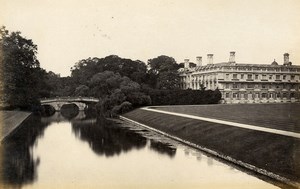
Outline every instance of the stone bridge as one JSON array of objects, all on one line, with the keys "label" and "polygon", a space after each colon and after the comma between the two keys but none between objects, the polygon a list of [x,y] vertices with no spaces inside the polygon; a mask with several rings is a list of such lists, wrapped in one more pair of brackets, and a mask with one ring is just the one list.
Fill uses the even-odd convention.
[{"label": "stone bridge", "polygon": [[60,111],[62,106],[68,104],[75,104],[79,109],[79,111],[83,111],[87,106],[87,103],[95,103],[99,102],[99,99],[91,97],[57,97],[55,98],[50,98],[40,99],[41,105],[48,105],[52,106],[55,110],[56,111]]}]

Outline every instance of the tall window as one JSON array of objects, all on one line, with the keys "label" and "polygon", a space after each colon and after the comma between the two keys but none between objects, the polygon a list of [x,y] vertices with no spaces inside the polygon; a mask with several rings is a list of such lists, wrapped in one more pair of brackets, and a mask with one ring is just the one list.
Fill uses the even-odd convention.
[{"label": "tall window", "polygon": [[225,93],[225,97],[228,98],[229,98],[229,93]]},{"label": "tall window", "polygon": [[238,93],[233,93],[233,98],[238,98]]},{"label": "tall window", "polygon": [[237,79],[237,74],[233,74],[233,79]]},{"label": "tall window", "polygon": [[291,89],[295,89],[295,84],[291,84]]},{"label": "tall window", "polygon": [[255,78],[257,81],[259,76],[257,74],[256,76],[255,74]]},{"label": "tall window", "polygon": [[247,77],[247,79],[252,79],[252,74],[248,74]]},{"label": "tall window", "polygon": [[280,75],[276,75],[276,80],[280,80]]},{"label": "tall window", "polygon": [[233,85],[233,89],[237,89],[238,87],[238,85],[234,83]]},{"label": "tall window", "polygon": [[252,94],[250,92],[247,96],[248,99],[252,99]]},{"label": "tall window", "polygon": [[265,80],[267,79],[267,76],[266,75],[262,75],[262,79]]},{"label": "tall window", "polygon": [[273,75],[269,75],[269,79],[272,80],[273,79]]},{"label": "tall window", "polygon": [[291,98],[295,98],[295,93],[291,93],[290,96]]},{"label": "tall window", "polygon": [[291,75],[291,80],[295,80],[295,75]]},{"label": "tall window", "polygon": [[283,80],[286,80],[286,75],[283,75]]},{"label": "tall window", "polygon": [[226,79],[229,79],[229,74],[226,74]]},{"label": "tall window", "polygon": [[244,74],[241,74],[241,79],[244,79]]}]

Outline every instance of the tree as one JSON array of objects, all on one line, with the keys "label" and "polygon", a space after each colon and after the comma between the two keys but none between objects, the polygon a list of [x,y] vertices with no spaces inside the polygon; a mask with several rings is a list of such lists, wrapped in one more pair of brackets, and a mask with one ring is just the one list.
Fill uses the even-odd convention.
[{"label": "tree", "polygon": [[85,85],[79,85],[75,90],[75,96],[87,96],[88,95],[89,87]]},{"label": "tree", "polygon": [[93,75],[89,82],[89,86],[91,90],[91,95],[96,97],[100,97],[103,98],[108,95],[111,95],[114,90],[118,88],[122,80],[122,78],[119,73],[115,74],[114,72],[110,71],[105,71],[103,72],[98,73],[94,75]]},{"label": "tree", "polygon": [[90,58],[81,60],[74,65],[71,69],[72,74],[71,74],[74,81],[75,82],[81,84],[86,85],[88,80],[92,77],[97,73],[107,71],[111,71],[115,73],[119,73],[122,76],[126,76],[132,80],[141,83],[146,81],[146,74],[147,68],[144,62],[138,60],[134,61],[130,59],[127,59],[121,58],[116,55],[111,55],[104,58]]},{"label": "tree", "polygon": [[86,82],[95,74],[101,71],[99,70],[98,69],[97,64],[99,60],[100,59],[94,58],[87,58],[89,59],[85,59],[81,60],[75,64],[75,66],[71,68],[71,75],[74,82],[79,84],[86,85]]},{"label": "tree", "polygon": [[170,90],[179,89],[179,84],[180,78],[178,73],[173,71],[167,71],[165,72],[161,72],[158,77],[158,81],[157,86],[158,89],[162,89],[166,90],[166,89]]},{"label": "tree", "polygon": [[124,76],[122,77],[119,73],[115,73],[111,71],[106,71],[95,74],[88,83],[89,84],[90,94],[99,98],[100,100],[97,106],[98,113],[107,116],[114,116],[120,109],[121,114],[123,112],[121,104],[127,101],[134,107],[137,107],[145,105],[150,105],[151,101],[150,97],[141,92],[141,87],[137,82],[133,81],[128,77]]},{"label": "tree", "polygon": [[148,74],[149,82],[148,84],[154,88],[163,89],[177,89],[179,85],[179,76],[177,72],[179,68],[179,66],[176,62],[174,58],[168,56],[162,55],[156,58],[150,59],[148,61],[148,65],[150,68]]},{"label": "tree", "polygon": [[148,61],[148,65],[150,68],[149,72],[151,72],[157,75],[158,74],[161,72],[169,71],[177,71],[179,69],[179,65],[176,62],[174,58],[168,56],[162,55],[156,58],[150,59]]},{"label": "tree", "polygon": [[[43,95],[48,95],[45,94],[47,86],[45,82],[46,72],[41,68],[36,56],[37,52],[37,47],[32,41],[21,36],[21,32],[10,32],[1,26],[0,31],[1,39],[0,37],[1,55],[1,64],[2,72],[1,74],[3,79],[2,88],[3,94],[1,99],[7,106],[25,108],[30,108],[31,106],[38,105],[39,101],[37,100]],[[42,89],[46,89],[42,93],[41,92]]]}]

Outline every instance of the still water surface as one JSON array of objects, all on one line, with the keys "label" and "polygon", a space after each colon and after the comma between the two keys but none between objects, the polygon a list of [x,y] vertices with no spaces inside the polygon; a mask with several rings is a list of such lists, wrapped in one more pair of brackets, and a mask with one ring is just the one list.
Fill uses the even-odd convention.
[{"label": "still water surface", "polygon": [[3,144],[4,152],[4,162],[3,166],[5,187],[10,188],[22,188],[26,189],[39,188],[136,188],[249,188],[276,188],[275,186],[238,170],[206,155],[199,151],[143,128],[125,123],[118,123],[99,121],[91,117],[87,117],[82,112],[74,118],[66,118],[58,112],[50,117],[41,117],[33,116],[22,125],[20,129]]}]

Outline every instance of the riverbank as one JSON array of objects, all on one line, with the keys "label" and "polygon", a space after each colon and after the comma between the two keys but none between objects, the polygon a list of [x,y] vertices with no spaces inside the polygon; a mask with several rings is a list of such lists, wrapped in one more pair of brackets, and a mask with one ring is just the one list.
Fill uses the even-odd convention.
[{"label": "riverbank", "polygon": [[[252,170],[261,174],[266,175],[280,181],[295,187],[299,187],[300,175],[300,165],[299,161],[300,153],[300,139],[292,137],[254,130],[229,126],[224,124],[220,124],[173,115],[164,114],[158,112],[148,111],[144,109],[137,109],[135,110],[123,115],[125,118],[155,129],[176,139],[214,155],[234,163]],[[226,114],[231,115],[232,111],[222,111],[224,115]],[[217,108],[206,109],[205,113],[212,115],[208,112]],[[187,106],[181,106],[187,110],[190,108]],[[273,117],[273,123],[276,123],[276,117]],[[168,111],[168,106],[163,109]],[[247,114],[251,114],[250,110]],[[175,107],[170,106],[170,109]]]},{"label": "riverbank", "polygon": [[30,112],[18,111],[0,111],[0,117],[1,131],[0,129],[1,136],[0,140],[1,142],[8,136],[15,131],[22,122],[28,118],[31,114]]}]

